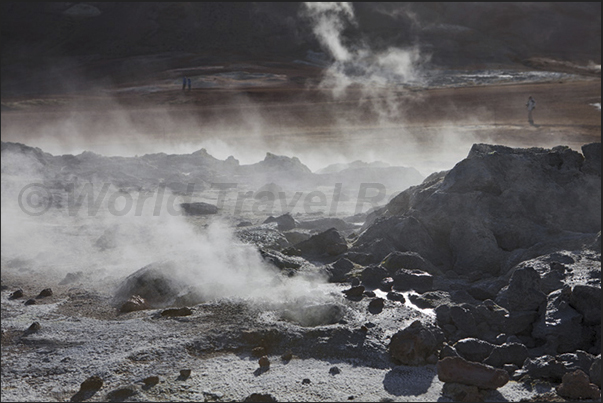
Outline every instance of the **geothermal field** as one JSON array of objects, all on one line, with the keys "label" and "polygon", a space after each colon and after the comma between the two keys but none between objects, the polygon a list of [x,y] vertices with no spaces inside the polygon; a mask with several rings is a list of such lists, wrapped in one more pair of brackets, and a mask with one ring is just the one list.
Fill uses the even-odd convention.
[{"label": "geothermal field", "polygon": [[[1,265],[1,401],[326,401],[437,402],[601,401],[601,3],[2,3]],[[537,107],[528,111],[530,96]]]}]

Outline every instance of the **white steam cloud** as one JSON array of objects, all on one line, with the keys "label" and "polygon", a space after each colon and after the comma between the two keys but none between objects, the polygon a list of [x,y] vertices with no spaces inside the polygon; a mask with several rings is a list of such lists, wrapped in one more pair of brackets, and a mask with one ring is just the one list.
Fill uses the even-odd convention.
[{"label": "white steam cloud", "polygon": [[426,60],[420,53],[417,47],[406,49],[390,47],[383,51],[375,52],[363,41],[351,44],[346,43],[342,33],[348,25],[357,26],[352,4],[335,2],[331,3],[310,3],[304,3],[306,13],[313,25],[313,31],[319,41],[324,48],[332,57],[334,61],[328,69],[322,82],[323,87],[332,89],[334,97],[339,98],[345,94],[346,89],[353,85],[359,85],[367,96],[376,95],[375,91],[383,91],[384,87],[409,83],[420,79],[420,64]]}]

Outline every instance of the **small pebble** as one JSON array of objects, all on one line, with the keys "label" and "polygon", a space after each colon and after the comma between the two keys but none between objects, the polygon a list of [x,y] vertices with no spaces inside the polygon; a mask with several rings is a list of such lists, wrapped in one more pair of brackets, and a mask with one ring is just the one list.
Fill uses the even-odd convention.
[{"label": "small pebble", "polygon": [[41,329],[41,324],[40,326],[39,322],[33,322],[25,332],[27,334],[35,333]]},{"label": "small pebble", "polygon": [[19,289],[10,294],[9,299],[14,299],[21,298],[23,295],[23,290],[21,289]]},{"label": "small pebble", "polygon": [[302,384],[310,384],[311,382],[311,380],[307,378],[305,378],[302,380]]},{"label": "small pebble", "polygon": [[80,392],[99,390],[103,385],[103,380],[98,376],[91,376],[81,383],[80,388]]},{"label": "small pebble", "polygon": [[149,376],[143,380],[143,383],[147,386],[153,386],[159,383],[159,377],[157,376]]},{"label": "small pebble", "polygon": [[180,370],[180,377],[185,380],[189,378],[191,374],[192,371],[189,369],[182,369],[184,370]]},{"label": "small pebble", "polygon": [[260,367],[263,368],[267,368],[270,366],[270,362],[267,356],[262,356],[258,361]]},{"label": "small pebble", "polygon": [[36,301],[33,299],[29,299],[23,303],[25,304],[23,305],[32,305],[36,304]]},{"label": "small pebble", "polygon": [[334,366],[330,368],[329,373],[332,375],[336,375],[341,373],[341,370],[336,366]]},{"label": "small pebble", "polygon": [[50,288],[45,288],[38,294],[37,298],[41,298],[48,297],[53,295],[52,289]]}]

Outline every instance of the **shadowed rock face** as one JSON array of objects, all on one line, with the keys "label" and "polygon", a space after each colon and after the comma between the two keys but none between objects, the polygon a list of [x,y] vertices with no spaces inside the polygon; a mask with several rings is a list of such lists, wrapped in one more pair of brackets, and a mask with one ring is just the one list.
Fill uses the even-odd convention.
[{"label": "shadowed rock face", "polygon": [[581,370],[577,370],[573,372],[567,373],[563,376],[562,383],[557,388],[557,393],[561,396],[570,399],[599,399],[601,395],[599,388],[594,384],[590,383],[589,377]]},{"label": "shadowed rock face", "polygon": [[408,327],[393,335],[389,345],[389,350],[392,357],[397,361],[405,365],[417,366],[435,362],[437,358],[436,354],[442,345],[444,340],[443,335],[439,329],[429,326],[423,324],[419,321],[415,321]]},{"label": "shadowed rock face", "polygon": [[478,272],[499,275],[515,251],[528,249],[538,244],[541,249],[548,243],[555,243],[557,248],[577,233],[592,234],[600,232],[601,214],[601,177],[592,167],[593,162],[600,161],[600,147],[588,145],[584,147],[586,157],[566,147],[518,149],[475,143],[466,159],[458,163],[453,169],[442,175],[430,176],[420,185],[409,188],[393,199],[382,213],[382,218],[377,220],[359,237],[352,250],[384,254],[374,258],[383,259],[389,250],[370,248],[376,240],[397,250],[415,252],[444,270],[451,269],[460,274]]}]

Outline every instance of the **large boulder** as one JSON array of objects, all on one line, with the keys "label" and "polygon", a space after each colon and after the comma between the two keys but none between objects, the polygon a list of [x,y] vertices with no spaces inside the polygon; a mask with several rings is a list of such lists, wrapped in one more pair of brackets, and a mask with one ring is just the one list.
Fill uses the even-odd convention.
[{"label": "large boulder", "polygon": [[495,346],[488,357],[482,363],[495,367],[502,368],[506,364],[512,364],[521,367],[529,355],[527,347],[520,343],[505,343],[499,346]]},{"label": "large boulder", "polygon": [[446,357],[438,361],[437,368],[438,379],[443,382],[450,382],[473,386],[483,389],[496,389],[505,385],[509,380],[509,375],[505,370],[494,368],[484,364],[468,361],[460,357]]},{"label": "large boulder", "polygon": [[476,321],[472,311],[472,307],[468,304],[464,304],[461,306],[455,305],[450,307],[450,320],[455,327],[459,330],[457,335],[461,338],[466,337],[477,337],[480,333],[477,326],[478,324]]},{"label": "large boulder", "polygon": [[295,245],[296,248],[300,250],[302,254],[315,255],[323,255],[325,254],[333,256],[339,255],[347,251],[348,247],[346,240],[335,228],[331,228],[331,229],[313,236],[307,240]]},{"label": "large boulder", "polygon": [[423,323],[417,320],[409,326],[393,335],[388,348],[391,355],[394,360],[404,365],[419,366],[437,362],[438,351],[442,346],[444,341],[444,337],[442,333],[438,328]]},{"label": "large boulder", "polygon": [[601,287],[597,287],[588,285],[575,285],[572,290],[569,301],[570,306],[574,308],[578,312],[583,315],[584,324],[589,325],[601,325]]},{"label": "large boulder", "polygon": [[528,266],[517,270],[512,275],[508,286],[504,287],[499,293],[496,299],[498,304],[512,311],[535,311],[539,309],[540,305],[546,301],[546,295],[540,289],[540,276],[534,268]]},{"label": "large boulder", "polygon": [[344,282],[348,281],[350,272],[356,267],[353,262],[346,258],[340,258],[335,262],[324,267],[328,277],[328,281],[336,283],[339,282]]},{"label": "large boulder", "polygon": [[375,288],[379,286],[381,282],[384,278],[388,277],[389,273],[386,269],[379,265],[370,265],[363,270],[361,274],[361,279],[364,284],[370,287]]},{"label": "large boulder", "polygon": [[545,355],[535,358],[528,358],[524,361],[522,369],[516,372],[513,379],[519,379],[522,377],[527,376],[533,379],[540,379],[557,383],[561,382],[563,376],[566,372],[566,368],[563,362],[556,359],[556,357],[551,355]]},{"label": "large boulder", "polygon": [[459,274],[480,273],[498,274],[507,270],[507,261],[537,245],[581,234],[595,234],[601,230],[601,193],[600,166],[597,173],[596,160],[600,161],[600,143],[582,147],[585,156],[562,145],[553,149],[533,148],[525,149],[475,143],[466,158],[449,171],[430,176],[420,185],[410,187],[392,199],[377,215],[355,242],[354,250],[363,251],[376,239],[381,239],[401,252],[416,252],[444,271],[452,269]]},{"label": "large boulder", "polygon": [[413,290],[422,293],[433,289],[433,276],[426,272],[419,270],[410,270],[402,268],[397,271],[393,276],[394,282],[394,288],[399,291]]},{"label": "large boulder", "polygon": [[133,297],[145,301],[145,308],[155,308],[164,307],[172,304],[183,291],[188,289],[188,285],[181,279],[174,275],[178,269],[178,264],[172,261],[154,263],[146,266],[135,272],[129,276],[120,284],[115,293],[115,302],[121,306],[127,302]]},{"label": "large boulder", "polygon": [[590,399],[596,400],[600,398],[601,394],[598,386],[590,382],[589,376],[581,370],[575,370],[577,371],[567,373],[563,376],[561,384],[556,389],[558,394],[563,397],[573,400]]},{"label": "large boulder", "polygon": [[466,338],[460,340],[456,342],[453,346],[460,356],[464,358],[469,361],[477,362],[481,362],[485,360],[491,353],[496,346],[481,339],[473,338]]},{"label": "large boulder", "polygon": [[210,215],[218,213],[218,207],[214,205],[208,203],[200,202],[193,202],[189,203],[181,203],[180,205],[186,215],[194,216],[205,215]]},{"label": "large boulder", "polygon": [[282,215],[277,217],[269,216],[264,222],[264,224],[276,223],[277,227],[280,231],[286,231],[290,230],[295,229],[298,225],[297,221],[292,217],[290,213],[286,213]]}]

